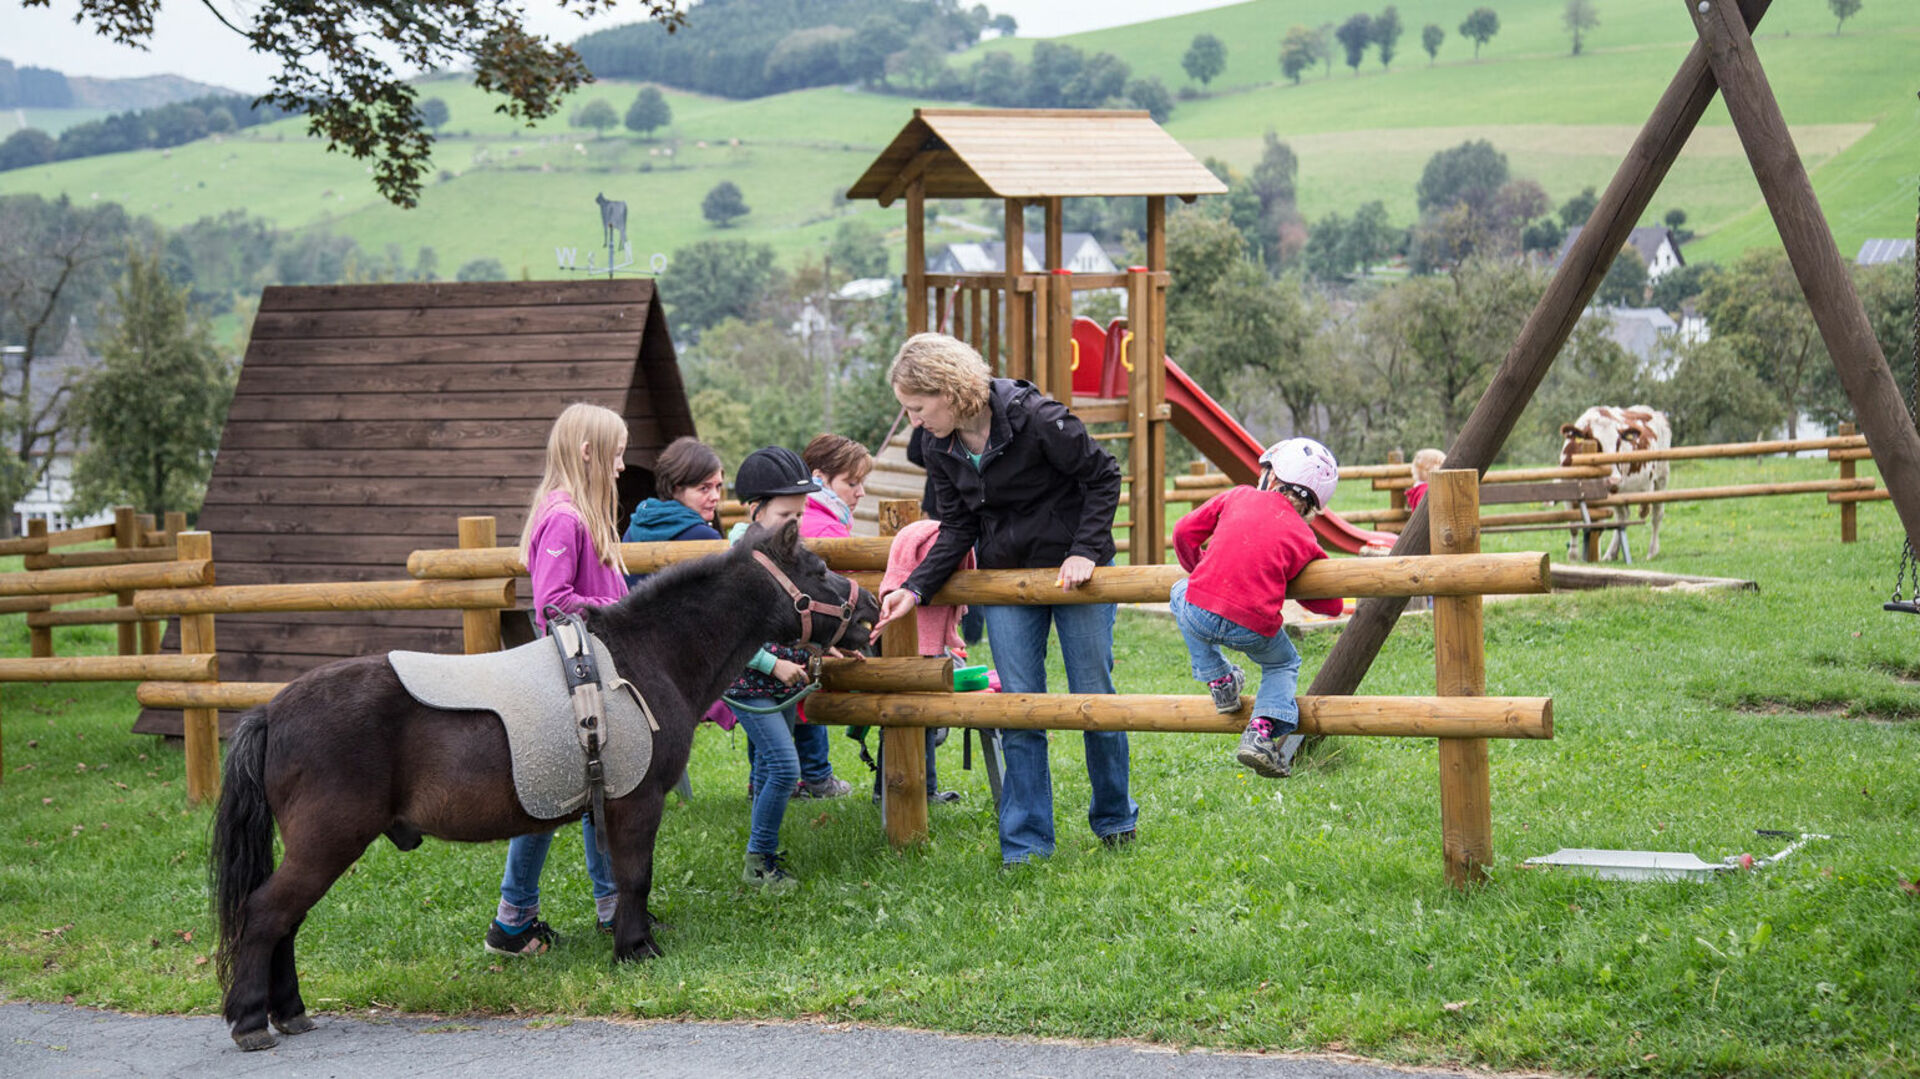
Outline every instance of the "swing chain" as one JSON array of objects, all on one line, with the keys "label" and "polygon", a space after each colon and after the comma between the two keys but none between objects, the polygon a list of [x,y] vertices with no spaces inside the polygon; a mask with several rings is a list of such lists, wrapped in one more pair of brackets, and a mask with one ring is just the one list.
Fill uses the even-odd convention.
[{"label": "swing chain", "polygon": [[[1907,401],[1910,423],[1920,414],[1920,212],[1916,212],[1915,239],[1914,307],[1912,313],[1912,338],[1913,381],[1909,384]],[[1890,601],[1890,609],[1915,609],[1915,605],[1920,603],[1920,558],[1916,558],[1913,537],[1907,536]],[[1906,600],[1901,599],[1903,587],[1906,591]]]}]

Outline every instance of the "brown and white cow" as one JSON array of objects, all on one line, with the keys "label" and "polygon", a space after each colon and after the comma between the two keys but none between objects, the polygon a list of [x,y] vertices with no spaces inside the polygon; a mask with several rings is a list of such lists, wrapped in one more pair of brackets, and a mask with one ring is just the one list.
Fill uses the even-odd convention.
[{"label": "brown and white cow", "polygon": [[[1575,422],[1562,425],[1563,443],[1561,462],[1563,466],[1570,464],[1576,440],[1590,440],[1598,444],[1600,453],[1609,453],[1665,449],[1672,445],[1671,425],[1665,414],[1642,404],[1630,407],[1594,406],[1584,411]],[[1670,471],[1669,462],[1663,461],[1615,463],[1608,481],[1610,489],[1620,493],[1667,489]],[[1658,554],[1658,532],[1664,509],[1662,504],[1641,505],[1641,515],[1649,521],[1648,558]],[[1622,544],[1621,530],[1617,529],[1604,557],[1611,558]]]}]

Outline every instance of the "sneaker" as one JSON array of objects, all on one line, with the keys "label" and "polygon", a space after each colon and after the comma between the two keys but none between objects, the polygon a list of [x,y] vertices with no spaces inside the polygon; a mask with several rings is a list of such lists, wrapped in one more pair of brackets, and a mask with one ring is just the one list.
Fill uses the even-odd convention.
[{"label": "sneaker", "polygon": [[537,919],[517,930],[510,930],[496,920],[491,923],[485,937],[484,947],[487,952],[509,956],[528,956],[542,954],[550,950],[558,935],[543,921]]},{"label": "sneaker", "polygon": [[612,919],[605,919],[597,921],[597,927],[599,932],[604,935],[612,935],[614,932],[614,923]]},{"label": "sneaker", "polygon": [[781,894],[792,891],[798,884],[798,880],[785,867],[785,852],[770,854],[746,852],[742,877],[742,881],[769,894]]},{"label": "sneaker", "polygon": [[1133,843],[1137,837],[1137,830],[1132,828],[1100,837],[1103,844],[1109,849],[1118,849]]},{"label": "sneaker", "polygon": [[959,802],[962,797],[961,792],[950,790],[943,791],[929,791],[928,800],[930,804],[950,804]]},{"label": "sneaker", "polygon": [[1241,710],[1241,695],[1245,682],[1244,672],[1239,666],[1232,666],[1228,675],[1208,683],[1209,691],[1217,712],[1227,715]]},{"label": "sneaker", "polygon": [[1290,775],[1290,767],[1280,756],[1269,733],[1270,724],[1257,717],[1243,733],[1235,754],[1236,760],[1260,776],[1277,779],[1286,778]]},{"label": "sneaker", "polygon": [[843,797],[851,793],[852,787],[850,783],[836,776],[832,776],[815,784],[801,779],[793,797],[807,799],[826,799]]}]

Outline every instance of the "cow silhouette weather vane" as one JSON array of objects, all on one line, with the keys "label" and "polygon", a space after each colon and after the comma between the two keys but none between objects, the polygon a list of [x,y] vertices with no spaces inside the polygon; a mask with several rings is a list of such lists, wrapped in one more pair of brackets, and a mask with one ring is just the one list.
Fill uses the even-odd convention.
[{"label": "cow silhouette weather vane", "polygon": [[602,192],[594,199],[599,208],[606,256],[604,265],[596,265],[597,252],[589,250],[584,268],[577,264],[579,249],[572,247],[555,247],[559,270],[611,277],[620,272],[660,274],[665,270],[667,262],[666,254],[657,252],[651,256],[647,270],[632,270],[635,261],[632,247],[627,235],[627,205],[625,201],[608,200]]}]

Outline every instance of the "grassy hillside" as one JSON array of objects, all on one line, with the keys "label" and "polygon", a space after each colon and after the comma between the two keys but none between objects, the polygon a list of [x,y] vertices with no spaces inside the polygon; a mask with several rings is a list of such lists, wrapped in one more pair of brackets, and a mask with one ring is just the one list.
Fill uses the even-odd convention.
[{"label": "grassy hillside", "polygon": [[[454,78],[422,86],[449,104],[451,118],[434,149],[438,173],[415,211],[397,211],[376,197],[365,166],[324,150],[296,119],[169,151],[145,151],[0,174],[0,189],[116,200],[171,226],[238,207],[289,229],[331,227],[372,248],[433,246],[446,274],[473,257],[497,257],[514,275],[553,276],[555,246],[585,246],[598,238],[595,193],[627,200],[633,246],[640,258],[706,237],[735,236],[771,243],[787,262],[819,249],[841,215],[862,215],[897,231],[901,212],[867,205],[833,210],[833,192],[852,183],[911,112],[913,100],[828,87],[746,102],[669,93],[675,123],[646,142],[619,128],[602,140],[567,127],[564,116],[528,129],[493,111],[496,101]],[[1439,0],[1409,8],[1399,57],[1388,71],[1370,56],[1357,77],[1340,64],[1297,85],[1281,82],[1275,57],[1286,27],[1339,21],[1355,10],[1349,0],[1258,0],[1252,3],[1063,39],[1083,48],[1111,50],[1174,87],[1188,85],[1178,63],[1194,33],[1213,32],[1229,43],[1228,68],[1208,96],[1180,103],[1168,128],[1193,151],[1250,169],[1268,128],[1287,138],[1301,159],[1300,208],[1310,220],[1380,198],[1398,222],[1414,218],[1414,184],[1430,154],[1466,139],[1485,138],[1508,155],[1514,174],[1539,180],[1556,201],[1607,180],[1693,39],[1685,12],[1667,0],[1608,0],[1585,56],[1570,58],[1557,4],[1503,5],[1503,27],[1476,62],[1455,29],[1474,0]],[[1920,46],[1920,8],[1869,4],[1837,38],[1823,4],[1779,4],[1763,25],[1758,49],[1845,253],[1866,237],[1907,235],[1920,159],[1901,150],[1920,136],[1920,108],[1912,99],[1909,59]],[[1703,237],[1688,255],[1723,259],[1746,247],[1778,242],[1723,106],[1715,105],[1656,197],[1650,217],[1682,207]],[[711,228],[698,213],[703,194],[722,179],[737,183],[754,212],[728,231]],[[581,91],[566,111],[602,96],[623,113],[637,86],[606,82]],[[1449,32],[1436,66],[1419,50],[1419,28],[1431,20]],[[1032,41],[992,41],[952,62],[965,68],[985,49],[1031,50]]]},{"label": "grassy hillside", "polygon": [[66,128],[110,115],[114,110],[105,108],[78,107],[74,108],[14,108],[0,109],[0,139],[23,128],[34,127],[56,137]]}]

